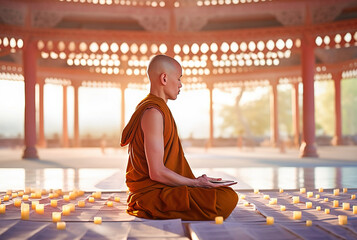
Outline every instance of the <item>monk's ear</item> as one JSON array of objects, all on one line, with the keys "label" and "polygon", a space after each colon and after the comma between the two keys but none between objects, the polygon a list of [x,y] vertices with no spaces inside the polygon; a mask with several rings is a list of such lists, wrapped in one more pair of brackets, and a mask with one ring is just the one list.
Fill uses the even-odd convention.
[{"label": "monk's ear", "polygon": [[167,74],[166,73],[162,73],[161,75],[160,73],[160,80],[161,84],[165,86],[167,83]]}]

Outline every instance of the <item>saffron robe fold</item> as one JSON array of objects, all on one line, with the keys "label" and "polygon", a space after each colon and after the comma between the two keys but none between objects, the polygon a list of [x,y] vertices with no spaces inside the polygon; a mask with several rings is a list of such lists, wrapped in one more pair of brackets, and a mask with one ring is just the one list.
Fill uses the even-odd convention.
[{"label": "saffron robe fold", "polygon": [[193,179],[195,178],[185,157],[177,131],[175,122],[170,110],[164,100],[152,94],[150,94],[140,102],[137,107],[129,122],[123,131],[121,141],[121,146],[129,145],[128,149],[129,157],[126,173],[126,183],[130,192],[128,199],[128,207],[127,212],[132,215],[150,219],[165,219],[180,218],[184,220],[212,220],[218,215],[228,217],[231,212],[235,207],[238,200],[237,194],[230,187],[208,188],[192,187],[184,186],[172,187],[150,179],[144,146],[144,136],[141,126],[141,119],[145,111],[150,108],[155,108],[162,113],[164,126],[164,158],[163,160],[165,167],[185,177]]}]

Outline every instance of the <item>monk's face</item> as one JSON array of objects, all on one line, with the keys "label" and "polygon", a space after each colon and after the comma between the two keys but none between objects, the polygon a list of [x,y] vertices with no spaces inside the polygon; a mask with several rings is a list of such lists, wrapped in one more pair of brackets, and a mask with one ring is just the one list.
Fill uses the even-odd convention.
[{"label": "monk's face", "polygon": [[165,87],[165,91],[167,98],[167,99],[174,100],[176,99],[180,91],[180,89],[182,86],[181,80],[182,74],[182,69],[180,65],[178,64],[173,68],[172,67],[171,71],[168,71],[167,76],[167,84]]}]

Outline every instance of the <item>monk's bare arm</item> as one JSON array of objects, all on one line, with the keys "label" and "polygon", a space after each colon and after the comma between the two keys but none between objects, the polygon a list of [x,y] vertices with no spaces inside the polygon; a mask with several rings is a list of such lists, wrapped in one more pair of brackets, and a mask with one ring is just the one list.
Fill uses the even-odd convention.
[{"label": "monk's bare arm", "polygon": [[144,146],[149,170],[149,174],[151,179],[171,186],[181,186],[183,185],[201,187],[216,187],[219,185],[210,183],[208,177],[204,176],[194,179],[187,178],[176,173],[165,167],[163,162],[164,154],[164,148],[163,125],[163,118],[161,113],[156,108],[152,108],[145,111],[141,120],[141,127],[143,131],[144,135]]}]

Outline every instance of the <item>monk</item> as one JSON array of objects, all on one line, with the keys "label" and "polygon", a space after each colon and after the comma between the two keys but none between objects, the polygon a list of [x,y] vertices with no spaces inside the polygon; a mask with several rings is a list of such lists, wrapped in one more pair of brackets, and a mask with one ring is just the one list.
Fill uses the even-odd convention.
[{"label": "monk", "polygon": [[184,155],[174,119],[167,105],[167,101],[176,99],[181,87],[182,68],[176,60],[163,54],[152,57],[147,69],[147,74],[150,81],[150,93],[137,105],[136,110],[122,133],[121,146],[128,146],[129,157],[126,174],[126,183],[129,189],[128,206],[127,212],[131,215],[149,219],[169,219],[180,218],[184,220],[212,220],[217,216],[228,217],[236,206],[238,199],[236,192],[225,185],[210,182],[218,179],[205,176],[195,177]]}]

